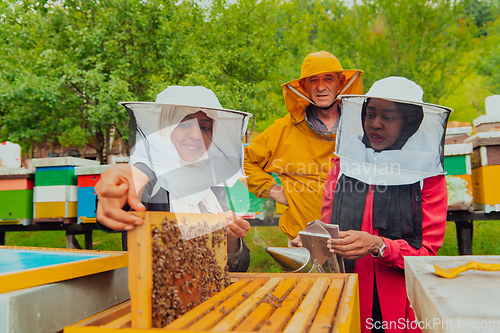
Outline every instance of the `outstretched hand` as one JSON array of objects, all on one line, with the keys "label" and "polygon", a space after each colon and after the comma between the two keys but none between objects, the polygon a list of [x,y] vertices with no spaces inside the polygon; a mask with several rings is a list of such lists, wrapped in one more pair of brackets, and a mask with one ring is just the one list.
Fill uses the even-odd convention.
[{"label": "outstretched hand", "polygon": [[117,164],[110,167],[102,173],[100,179],[96,185],[95,190],[99,199],[96,212],[98,222],[111,229],[119,231],[124,230],[132,230],[134,226],[143,224],[142,218],[127,213],[123,208],[127,202],[134,211],[143,211],[146,209],[139,199],[139,194],[135,189],[143,189],[148,181],[147,176],[135,167],[123,164],[121,165]]},{"label": "outstretched hand", "polygon": [[340,238],[336,239],[329,239],[327,245],[331,253],[336,253],[347,259],[360,259],[371,253],[376,254],[384,241],[378,236],[372,235],[366,232],[362,231],[348,230],[350,231],[340,232]]}]

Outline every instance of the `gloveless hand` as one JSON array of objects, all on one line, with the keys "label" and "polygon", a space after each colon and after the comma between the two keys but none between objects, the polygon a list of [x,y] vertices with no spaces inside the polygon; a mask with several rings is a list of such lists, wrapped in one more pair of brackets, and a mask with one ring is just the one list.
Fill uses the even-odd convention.
[{"label": "gloveless hand", "polygon": [[336,239],[329,239],[327,245],[331,253],[335,253],[347,259],[360,259],[371,253],[376,254],[384,242],[381,237],[369,234],[369,233],[362,231],[349,230],[339,234],[340,238]]}]

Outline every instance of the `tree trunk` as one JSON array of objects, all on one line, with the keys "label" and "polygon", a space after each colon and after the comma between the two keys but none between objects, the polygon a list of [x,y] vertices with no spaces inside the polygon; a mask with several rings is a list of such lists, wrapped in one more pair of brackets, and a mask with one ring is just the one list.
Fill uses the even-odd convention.
[{"label": "tree trunk", "polygon": [[108,158],[111,152],[110,151],[110,128],[108,127],[107,126],[105,130],[104,145],[104,151],[103,158],[101,161],[101,165],[108,164]]},{"label": "tree trunk", "polygon": [[253,132],[255,128],[256,124],[256,117],[252,117],[252,122],[253,120],[252,126],[250,130],[247,129],[245,133],[245,143],[248,143],[249,137]]},{"label": "tree trunk", "polygon": [[99,164],[103,164],[103,152],[104,142],[102,141],[105,141],[101,130],[98,130],[96,133],[95,143],[96,149],[97,154],[96,155],[96,159],[101,163]]}]

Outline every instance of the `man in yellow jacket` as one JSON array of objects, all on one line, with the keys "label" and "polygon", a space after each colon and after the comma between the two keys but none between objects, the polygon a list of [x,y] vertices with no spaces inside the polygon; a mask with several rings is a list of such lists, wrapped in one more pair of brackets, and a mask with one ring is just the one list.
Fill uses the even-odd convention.
[{"label": "man in yellow jacket", "polygon": [[[289,207],[280,216],[280,226],[290,239],[297,237],[299,231],[303,230],[308,222],[321,218],[321,206],[324,182],[331,167],[331,158],[334,157],[336,133],[340,116],[340,106],[336,96],[340,94],[363,94],[361,74],[361,70],[344,70],[336,57],[326,51],[321,51],[307,55],[302,65],[300,78],[283,84],[283,94],[289,114],[277,120],[246,147],[244,168],[248,179],[248,189],[258,197],[269,197]],[[272,172],[278,174],[282,185],[278,185],[272,176]]]}]

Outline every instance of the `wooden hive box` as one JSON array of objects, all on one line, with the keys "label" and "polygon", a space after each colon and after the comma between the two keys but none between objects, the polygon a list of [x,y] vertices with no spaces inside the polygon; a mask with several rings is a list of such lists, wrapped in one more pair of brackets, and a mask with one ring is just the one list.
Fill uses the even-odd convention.
[{"label": "wooden hive box", "polygon": [[28,225],[32,223],[33,215],[33,198],[34,176],[33,172],[23,168],[16,169],[8,168],[0,168],[0,202],[3,202],[0,206],[0,224],[17,224]]},{"label": "wooden hive box", "polygon": [[470,137],[472,130],[472,126],[470,126],[470,123],[449,122],[446,130],[445,141],[445,145],[454,144],[460,144],[464,142],[464,140]]},{"label": "wooden hive box", "polygon": [[[196,307],[165,327],[161,331],[184,332],[320,332],[360,332],[359,297],[357,275],[353,274],[255,273],[229,273],[232,284],[208,300]],[[64,333],[96,333],[160,331],[159,329],[131,329],[131,302],[126,302],[121,305],[65,328]]]},{"label": "wooden hive box", "polygon": [[99,180],[101,173],[105,171],[111,165],[99,165],[101,166],[81,167],[75,167],[74,171],[76,176],[78,177],[77,183],[78,187],[77,192],[78,197],[77,210],[77,223],[96,223],[96,199],[95,186]]},{"label": "wooden hive box", "polygon": [[[177,214],[161,212],[133,212],[144,218],[144,224],[128,233],[129,259],[129,287],[131,300],[64,329],[65,333],[88,332],[136,332],[166,330],[177,332],[360,332],[359,303],[357,275],[353,274],[250,273],[229,273],[227,281],[224,276],[214,283],[214,278],[222,274],[220,268],[226,264],[226,244],[219,239],[215,242],[205,239],[202,243],[215,245],[214,252],[218,255],[217,260],[219,267],[215,267],[216,272],[206,270],[207,265],[199,262],[194,265],[194,271],[182,271],[196,250],[191,253],[184,252],[190,245],[178,243],[179,234],[171,224],[175,221],[187,221],[195,226],[201,221],[218,224],[225,219],[224,215],[208,214]],[[175,320],[166,322],[159,319],[158,313],[172,312],[184,314]],[[194,307],[195,297],[205,296],[212,292],[212,297]],[[218,292],[215,287],[224,281],[230,285]],[[184,263],[180,267],[175,264],[161,265],[167,260]],[[194,276],[200,284],[190,284]],[[167,293],[167,297],[160,296],[162,290]],[[173,242],[170,248],[163,246]],[[214,268],[213,264],[207,267]]]},{"label": "wooden hive box", "polygon": [[477,133],[465,141],[472,143],[473,149],[471,156],[472,178],[473,206],[474,210],[480,210],[488,212],[493,211],[500,211],[500,192],[497,190],[500,185],[500,131],[493,131],[489,132],[483,132]]},{"label": "wooden hive box", "polygon": [[460,144],[446,144],[444,150],[444,168],[447,173],[446,176],[448,195],[448,210],[472,210],[472,187],[471,164],[471,159],[470,155],[472,151],[472,143],[462,143]]},{"label": "wooden hive box", "polygon": [[98,161],[84,159],[72,157],[58,157],[56,158],[49,158],[33,159],[33,164],[36,168],[35,175],[34,200],[33,214],[35,223],[49,221],[62,221],[66,223],[76,222],[78,193],[77,184],[78,177],[74,173],[75,166],[95,166],[100,165]]}]

